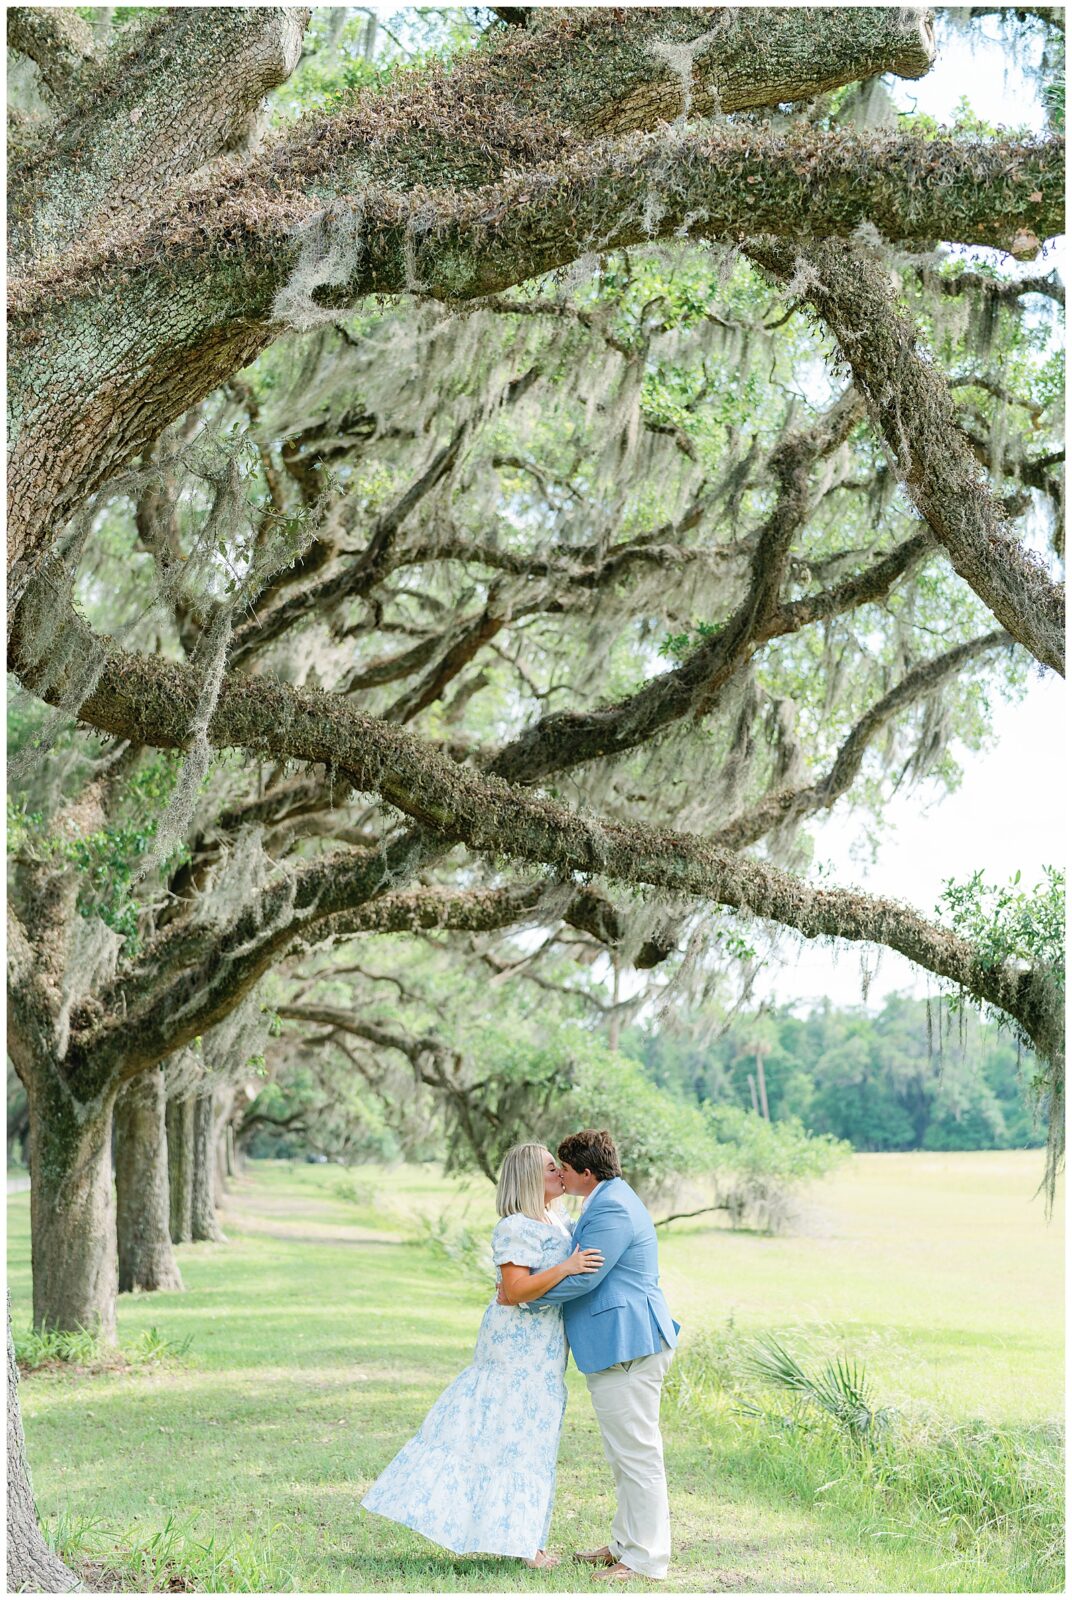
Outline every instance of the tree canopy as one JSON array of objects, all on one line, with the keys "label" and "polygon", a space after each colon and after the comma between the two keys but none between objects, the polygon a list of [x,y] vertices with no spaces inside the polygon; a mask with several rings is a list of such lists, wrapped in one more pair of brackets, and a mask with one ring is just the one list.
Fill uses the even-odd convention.
[{"label": "tree canopy", "polygon": [[[423,15],[406,42],[384,40],[365,13],[222,7],[116,11],[110,22],[59,10],[11,8],[8,40],[28,83],[12,134],[10,662],[17,681],[10,1051],[28,1090],[41,1172],[40,1252],[107,1199],[97,1177],[116,1095],[166,1062],[237,1072],[264,1044],[257,985],[272,978],[282,1021],[326,1022],[326,986],[383,934],[419,935],[459,972],[566,960],[597,979],[631,969],[685,985],[742,961],[769,930],[897,948],[949,988],[1000,1011],[1049,1065],[1051,1107],[1059,1105],[1063,979],[1048,945],[997,948],[968,914],[956,920],[809,876],[809,820],[834,809],[877,820],[894,789],[929,775],[957,783],[956,747],[985,743],[993,695],[1019,696],[1032,670],[1062,670],[1060,282],[1036,253],[1061,227],[1063,149],[1056,98],[1041,136],[897,115],[881,79],[925,75],[935,56],[935,18],[918,8],[522,8]],[[408,1028],[410,1069],[450,1081],[453,1041]],[[1040,38],[1047,82],[1059,62],[1059,20],[1030,14],[1014,36]],[[100,1300],[106,1242],[61,1314]],[[270,126],[259,108],[281,86]]]}]

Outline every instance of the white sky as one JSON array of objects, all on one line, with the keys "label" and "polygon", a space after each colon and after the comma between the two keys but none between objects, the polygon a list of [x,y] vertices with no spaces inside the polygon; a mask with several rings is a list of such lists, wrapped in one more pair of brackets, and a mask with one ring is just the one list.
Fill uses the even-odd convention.
[{"label": "white sky", "polygon": [[1022,69],[1036,66],[1041,52],[1036,43],[1021,61],[1014,61],[1009,45],[1001,39],[1001,18],[993,16],[977,19],[968,30],[955,30],[939,19],[936,62],[929,73],[919,80],[886,79],[898,108],[928,113],[943,121],[950,120],[961,97],[965,96],[978,116],[1005,128],[1028,126],[1037,131],[1044,126],[1044,113],[1035,79]]},{"label": "white sky", "polygon": [[[835,813],[816,831],[816,859],[830,864],[829,882],[902,899],[931,916],[945,879],[966,877],[980,867],[990,881],[1007,881],[1019,868],[1025,886],[1041,878],[1041,867],[1066,862],[1069,802],[1065,775],[1069,704],[1060,679],[1033,674],[1026,699],[1014,707],[995,698],[995,749],[976,755],[957,749],[965,774],[958,792],[936,800],[933,785],[893,801],[886,814],[890,823],[873,864],[854,858],[852,846],[861,839],[862,827],[849,812]],[[1043,118],[1034,81],[1017,68],[1010,71],[1007,46],[983,40],[974,46],[966,35],[940,36],[938,62],[925,80],[893,83],[895,103],[948,120],[964,94],[977,114],[998,125],[1042,128]],[[817,945],[760,975],[755,995],[805,1003],[828,995],[836,1004],[862,1005],[859,956],[845,947],[838,953]],[[874,1009],[895,989],[921,996],[936,991],[935,981],[892,951],[883,951],[866,1002]],[[989,35],[997,35],[999,19],[987,17],[982,26]]]},{"label": "white sky", "polygon": [[[935,801],[935,787],[925,785],[891,803],[886,814],[890,824],[874,864],[854,859],[853,848],[862,831],[850,813],[834,814],[815,831],[817,860],[830,863],[829,882],[907,901],[921,911],[932,916],[945,879],[966,877],[980,867],[991,881],[1007,881],[1019,868],[1025,887],[1041,879],[1043,865],[1058,865],[1066,859],[1069,802],[1066,783],[1067,701],[1063,683],[1051,673],[1044,680],[1033,677],[1026,699],[1017,707],[998,702],[995,708],[996,748],[976,756],[958,749],[965,775],[959,790]],[[788,966],[762,974],[756,985],[756,996],[772,996],[783,1002],[817,1000],[826,993],[837,1004],[861,1005],[859,962],[850,951],[835,956],[829,947],[807,946]],[[868,1005],[875,1008],[891,990],[908,991],[918,996],[938,992],[935,980],[892,951],[885,950],[869,992]]]}]

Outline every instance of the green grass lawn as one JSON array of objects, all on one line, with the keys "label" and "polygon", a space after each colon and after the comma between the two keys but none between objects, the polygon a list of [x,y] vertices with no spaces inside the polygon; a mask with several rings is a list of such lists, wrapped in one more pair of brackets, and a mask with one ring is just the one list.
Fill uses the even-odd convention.
[{"label": "green grass lawn", "polygon": [[[418,1424],[431,1401],[468,1361],[488,1291],[421,1237],[419,1218],[444,1214],[481,1232],[495,1220],[489,1186],[452,1186],[428,1169],[353,1169],[254,1164],[231,1192],[224,1215],[228,1243],[180,1248],[186,1293],[120,1298],[119,1329],[124,1346],[153,1326],[169,1340],[193,1339],[184,1359],[117,1373],[35,1372],[20,1387],[39,1513],[70,1555],[89,1555],[139,1589],[182,1585],[219,1591],[430,1592],[585,1589],[588,1579],[573,1565],[540,1574],[495,1558],[456,1558],[358,1507],[363,1490]],[[864,1360],[880,1402],[911,1412],[932,1409],[949,1423],[986,1419],[1057,1468],[1053,1427],[1062,1410],[1062,1229],[1032,1196],[1041,1164],[1038,1152],[862,1156],[808,1194],[799,1234],[781,1239],[731,1233],[707,1217],[662,1229],[662,1282],[683,1329],[682,1357],[703,1332],[774,1330],[803,1350],[846,1350]],[[725,1403],[703,1412],[674,1401],[663,1407],[675,1542],[672,1591],[992,1592],[1060,1588],[1053,1561],[1032,1564],[1007,1529],[971,1537],[955,1518],[893,1514],[883,1502],[825,1482],[814,1442],[766,1442]],[[606,1540],[612,1508],[611,1485],[583,1382],[571,1367],[552,1544],[560,1553]],[[28,1195],[9,1197],[10,1280],[16,1329],[30,1322]]]}]

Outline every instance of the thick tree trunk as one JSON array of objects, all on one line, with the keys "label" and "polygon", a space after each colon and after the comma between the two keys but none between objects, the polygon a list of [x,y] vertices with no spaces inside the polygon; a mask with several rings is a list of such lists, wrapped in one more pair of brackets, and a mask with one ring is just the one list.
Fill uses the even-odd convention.
[{"label": "thick tree trunk", "polygon": [[192,1237],[192,1210],[194,1155],[194,1099],[190,1095],[168,1101],[166,1116],[166,1130],[170,1199],[170,1232],[173,1243],[188,1243]]},{"label": "thick tree trunk", "polygon": [[18,1374],[13,1343],[9,1309],[7,1324],[7,1367],[8,1385],[7,1408],[7,1592],[64,1593],[76,1591],[81,1587],[76,1576],[47,1546],[39,1530],[26,1455],[18,1393]]},{"label": "thick tree trunk", "polygon": [[227,1163],[226,1134],[223,1130],[216,1139],[214,1151],[215,1186],[214,1190],[216,1205],[220,1205],[227,1190],[228,1167]]},{"label": "thick tree trunk", "polygon": [[75,1100],[58,1066],[45,1083],[35,1083],[30,1093],[31,1224],[34,1328],[85,1329],[112,1343],[115,1337],[115,1306],[117,1289],[115,1216],[112,1184],[111,1137],[114,1094],[105,1094],[88,1104]]},{"label": "thick tree trunk", "polygon": [[7,1133],[8,1159],[9,1165],[27,1164],[29,1148],[29,1114],[28,1103],[24,1103],[13,1115],[9,1106]]},{"label": "thick tree trunk", "polygon": [[219,1094],[214,1103],[215,1192],[216,1204],[220,1205],[228,1187],[227,1180],[232,1174],[229,1157],[228,1143],[230,1120],[234,1108],[235,1088],[228,1084]]},{"label": "thick tree trunk", "polygon": [[166,1095],[162,1068],[153,1068],[128,1084],[119,1097],[116,1108],[117,1146],[116,1177],[119,1292],[181,1290],[183,1285],[173,1251],[170,1228],[170,1192],[165,1124]]},{"label": "thick tree trunk", "polygon": [[212,1090],[193,1098],[193,1140],[191,1215],[191,1238],[196,1241],[223,1241],[224,1235],[216,1217],[214,1188],[215,1178],[214,1134],[215,1126]]}]

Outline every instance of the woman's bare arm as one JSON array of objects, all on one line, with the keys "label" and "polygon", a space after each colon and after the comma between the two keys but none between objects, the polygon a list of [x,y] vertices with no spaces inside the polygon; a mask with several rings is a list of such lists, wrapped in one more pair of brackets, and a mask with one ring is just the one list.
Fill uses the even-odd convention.
[{"label": "woman's bare arm", "polygon": [[501,1267],[500,1303],[515,1305],[534,1300],[568,1276],[597,1272],[602,1264],[603,1257],[599,1251],[578,1248],[564,1262],[532,1274],[528,1267],[512,1263],[505,1263]]}]

